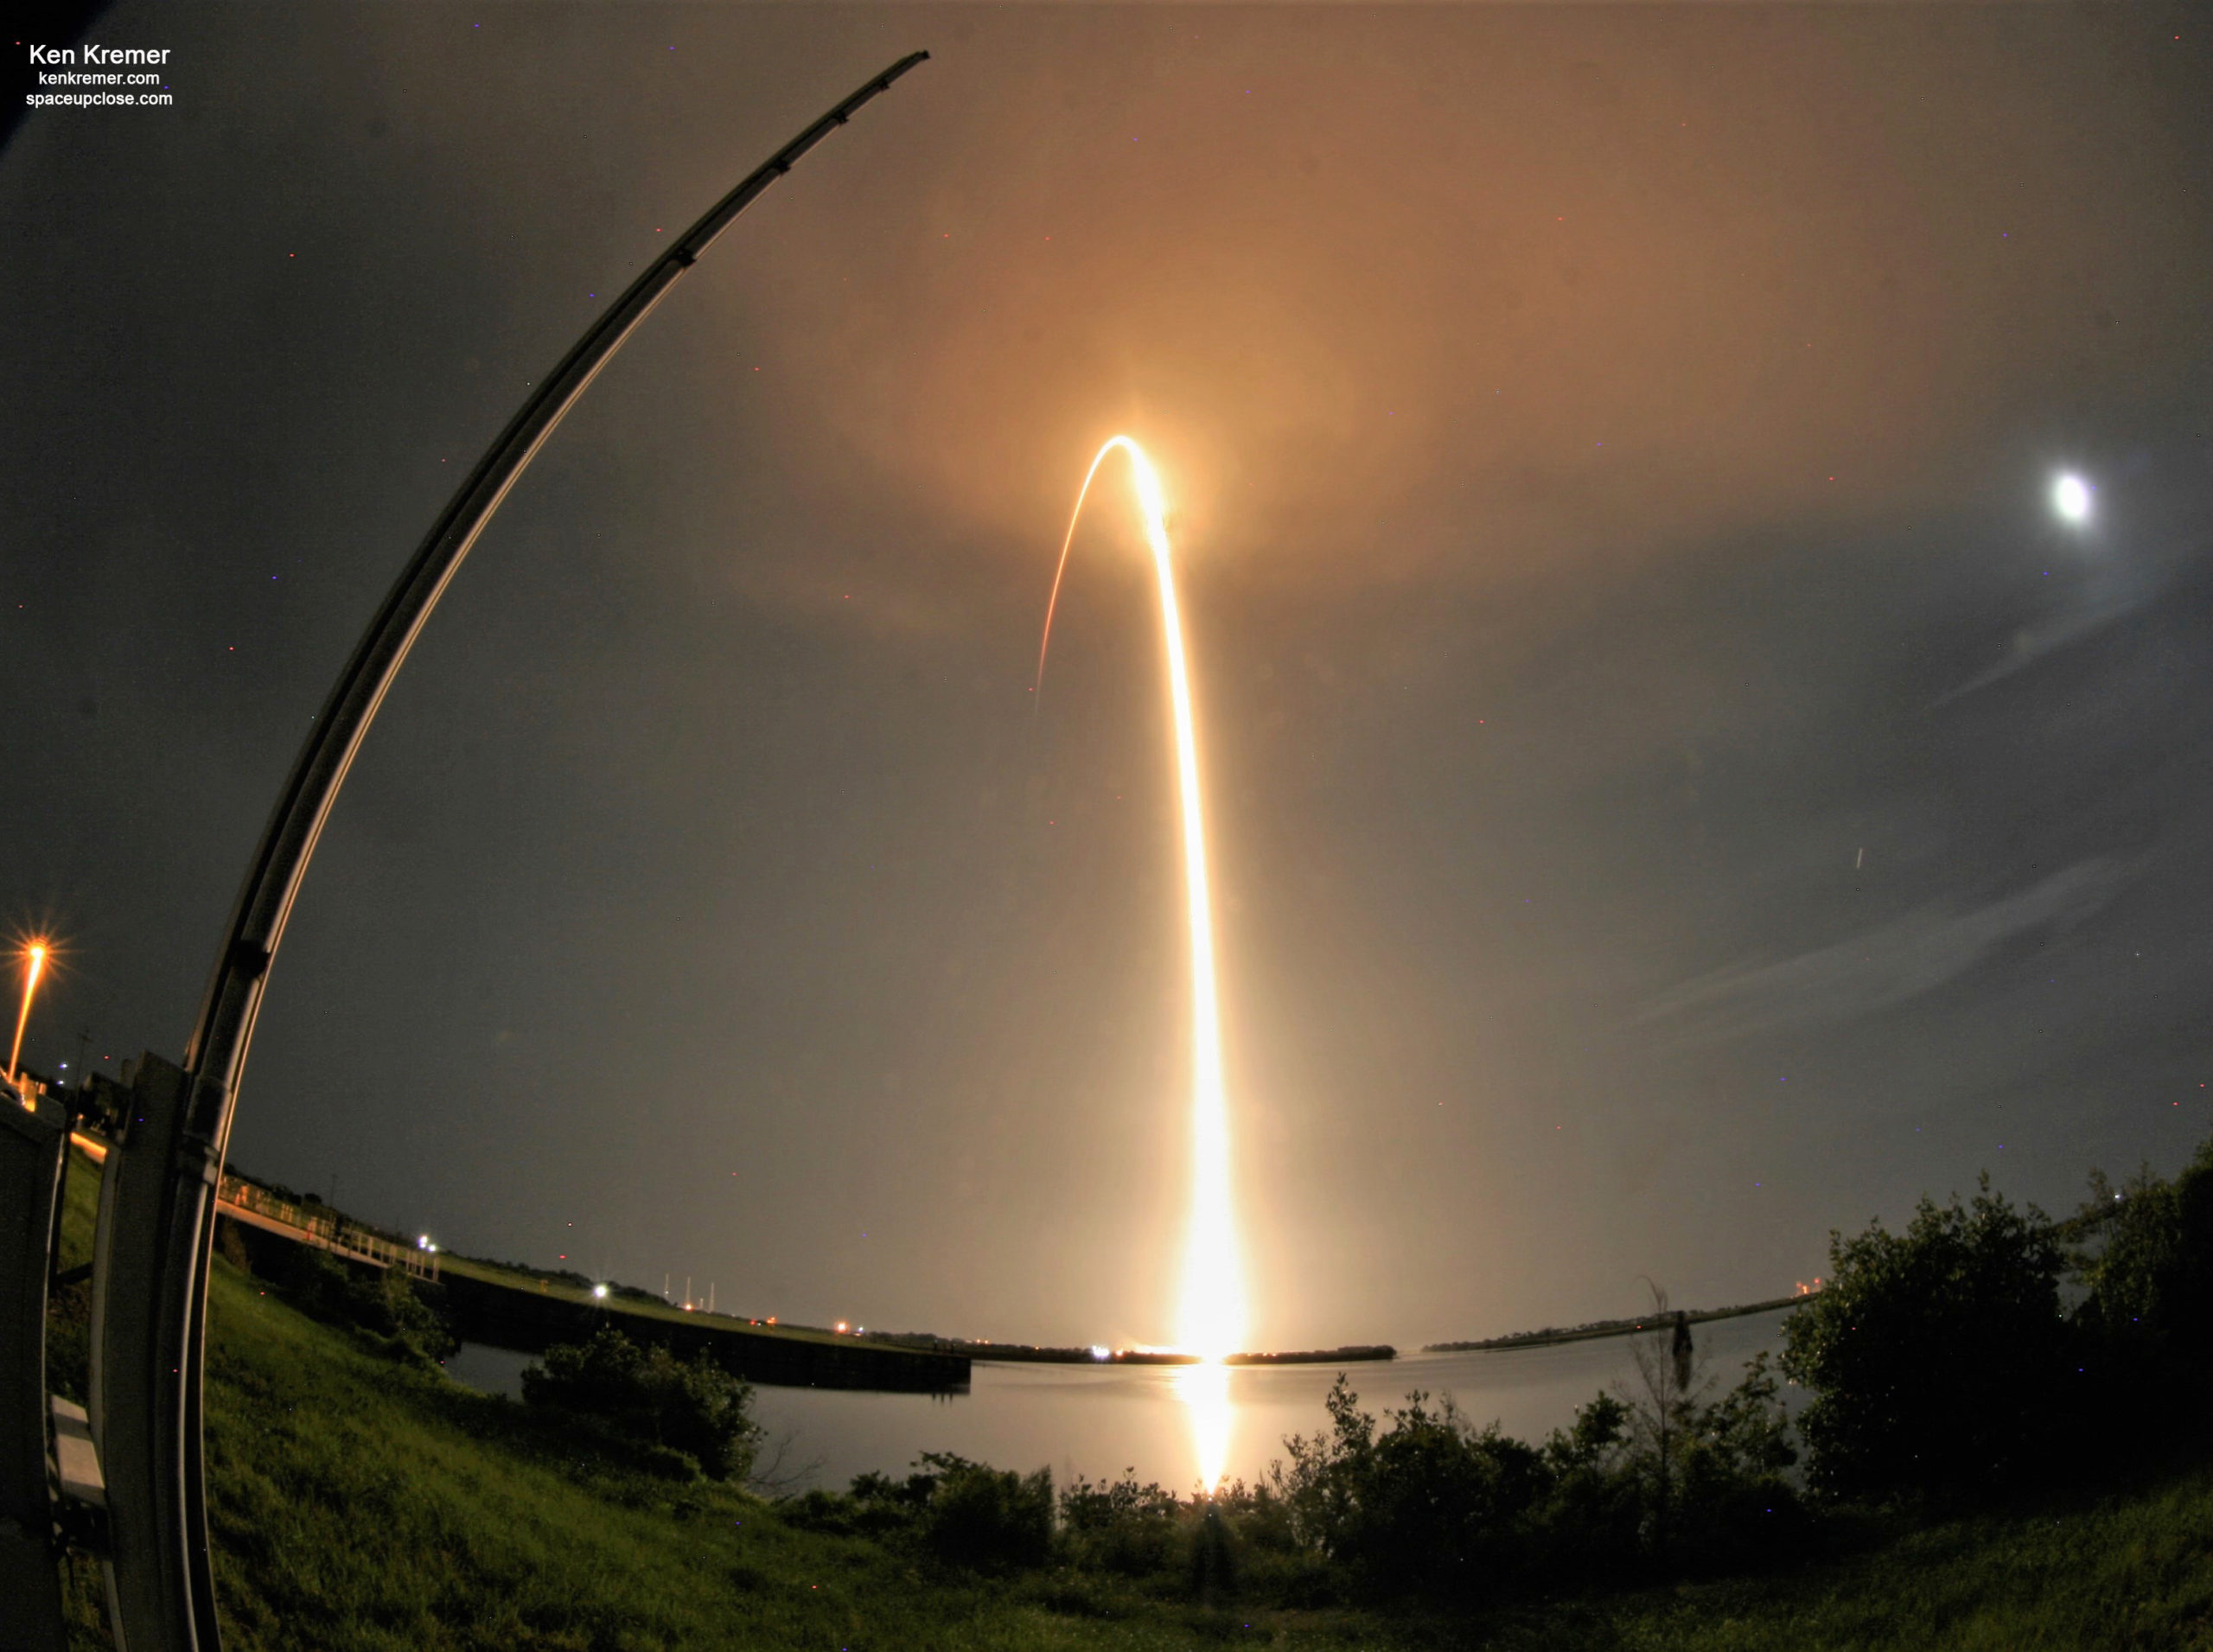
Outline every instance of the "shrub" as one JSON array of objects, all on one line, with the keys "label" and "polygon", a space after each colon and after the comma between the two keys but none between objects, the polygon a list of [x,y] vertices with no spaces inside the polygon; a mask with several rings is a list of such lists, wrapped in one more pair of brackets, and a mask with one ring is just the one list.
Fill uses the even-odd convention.
[{"label": "shrub", "polygon": [[948,1453],[925,1453],[903,1481],[871,1471],[856,1477],[845,1496],[815,1489],[778,1503],[781,1518],[806,1529],[879,1538],[891,1537],[917,1545],[943,1563],[978,1572],[997,1572],[1041,1566],[1050,1558],[1055,1502],[1049,1469],[1026,1476],[998,1470]]},{"label": "shrub", "polygon": [[[1291,1464],[1271,1470],[1279,1530],[1338,1566],[1356,1590],[1387,1600],[1418,1597],[1463,1603],[1558,1587],[1620,1582],[1652,1570],[1724,1568],[1762,1558],[1803,1526],[1797,1497],[1783,1477],[1795,1459],[1773,1374],[1763,1359],[1753,1361],[1742,1382],[1712,1404],[1701,1402],[1687,1336],[1678,1330],[1667,1355],[1666,1428],[1650,1410],[1602,1392],[1540,1449],[1469,1422],[1449,1398],[1436,1406],[1418,1391],[1379,1428],[1341,1377],[1329,1396],[1330,1432],[1285,1442]],[[1240,1535],[1268,1529],[1264,1520],[1235,1526]]]},{"label": "shrub", "polygon": [[1381,1434],[1341,1375],[1326,1402],[1332,1425],[1330,1432],[1285,1440],[1291,1467],[1279,1477],[1294,1529],[1301,1538],[1349,1569],[1369,1591],[1397,1598],[1411,1594],[1459,1598],[1487,1591],[1525,1563],[1531,1511],[1552,1487],[1541,1452],[1490,1427],[1477,1432],[1448,1397],[1433,1410],[1425,1394],[1413,1392]]},{"label": "shrub", "polygon": [[1176,1495],[1154,1483],[1139,1484],[1128,1472],[1121,1481],[1093,1483],[1080,1479],[1060,1495],[1060,1517],[1070,1557],[1076,1564],[1135,1577],[1162,1573],[1173,1564],[1183,1506]]},{"label": "shrub", "polygon": [[1585,1585],[1620,1577],[1639,1566],[1646,1526],[1647,1477],[1637,1472],[1629,1428],[1630,1407],[1617,1396],[1602,1392],[1578,1411],[1570,1429],[1552,1432],[1542,1448],[1551,1490],[1537,1515],[1544,1580],[1553,1584]]},{"label": "shrub", "polygon": [[2179,1376],[2184,1387],[2201,1387],[2213,1346],[2208,1322],[2213,1322],[2213,1139],[2207,1140],[2173,1183],[2143,1170],[2118,1190],[2100,1173],[2092,1172],[2092,1199],[2082,1216],[2097,1220],[2104,1233],[2101,1248],[2081,1260],[2088,1293],[2076,1316],[2108,1365],[2135,1379],[2135,1386],[2161,1388]]},{"label": "shrub", "polygon": [[1187,1583],[1191,1597],[1202,1603],[1214,1603],[1235,1593],[1241,1572],[1231,1529],[1221,1508],[1207,1501],[1196,1510],[1189,1537],[1187,1562]]},{"label": "shrub", "polygon": [[437,1302],[443,1294],[437,1286],[419,1285],[399,1267],[357,1271],[324,1250],[303,1245],[284,1247],[289,1252],[278,1280],[298,1304],[315,1317],[355,1329],[388,1355],[418,1364],[437,1365],[459,1348],[459,1341]]},{"label": "shrub", "polygon": [[1832,1234],[1830,1283],[1790,1317],[1782,1369],[1816,1396],[1800,1419],[1813,1486],[1828,1495],[1881,1499],[1921,1495],[1945,1497],[2022,1480],[2034,1470],[2058,1422],[2069,1350],[2057,1294],[2063,1255],[2057,1237],[2034,1206],[2021,1211],[1990,1192],[1987,1175],[1973,1202],[1940,1207],[1923,1198],[1905,1233],[1892,1235],[1878,1221],[1852,1240]]},{"label": "shrub", "polygon": [[525,1401],[606,1419],[656,1445],[687,1454],[713,1477],[743,1480],[751,1472],[764,1431],[751,1415],[752,1386],[722,1369],[704,1349],[687,1364],[662,1345],[640,1348],[617,1330],[602,1329],[585,1344],[556,1346],[521,1374]]},{"label": "shrub", "polygon": [[1784,1476],[1797,1461],[1768,1354],[1756,1355],[1737,1387],[1712,1406],[1692,1406],[1680,1433],[1672,1560],[1697,1572],[1735,1568],[1795,1547],[1804,1537],[1808,1524],[1798,1492]]},{"label": "shrub", "polygon": [[924,1543],[941,1561],[973,1570],[992,1572],[1043,1566],[1049,1555],[1053,1526],[1054,1496],[1049,1468],[1024,1476],[1011,1470],[998,1470],[950,1454],[926,1453],[920,1460],[927,1472],[919,1477],[931,1482],[916,1527]]},{"label": "shrub", "polygon": [[1253,1548],[1272,1553],[1295,1554],[1301,1549],[1289,1504],[1276,1485],[1266,1480],[1248,1487],[1241,1479],[1218,1487],[1209,1502],[1229,1520],[1240,1541]]}]

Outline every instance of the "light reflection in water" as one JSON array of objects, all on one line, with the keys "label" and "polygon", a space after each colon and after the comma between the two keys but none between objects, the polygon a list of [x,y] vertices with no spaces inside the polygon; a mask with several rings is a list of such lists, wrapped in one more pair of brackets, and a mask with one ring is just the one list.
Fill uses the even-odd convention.
[{"label": "light reflection in water", "polygon": [[1229,1454],[1234,1412],[1229,1392],[1230,1368],[1216,1359],[1176,1368],[1176,1390],[1188,1413],[1199,1479],[1209,1495],[1216,1489],[1225,1472]]}]

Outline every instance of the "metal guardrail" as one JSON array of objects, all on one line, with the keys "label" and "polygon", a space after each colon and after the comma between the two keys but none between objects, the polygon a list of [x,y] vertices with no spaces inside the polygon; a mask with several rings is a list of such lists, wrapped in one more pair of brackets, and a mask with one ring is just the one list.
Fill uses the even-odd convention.
[{"label": "metal guardrail", "polygon": [[[137,1064],[119,1160],[110,1155],[95,1251],[91,1432],[105,1473],[110,1519],[110,1625],[124,1652],[220,1652],[208,1553],[201,1429],[207,1279],[233,1111],[265,984],[309,861],[355,753],[414,641],[486,524],[558,424],[628,335],[743,210],[853,114],[928,55],[919,51],[901,59],[845,99],[753,171],[643,271],[540,383],[432,526],[370,623],[294,765],[247,874],[181,1069],[150,1055]],[[50,1416],[42,1375],[45,1295],[51,1268],[54,1182],[40,1182],[47,1153],[59,1164],[66,1124],[51,1130],[0,1128],[0,1190],[10,1196],[0,1220],[0,1567],[38,1547],[44,1584],[1,1572],[0,1652],[47,1652],[61,1642],[47,1455]]]},{"label": "metal guardrail", "polygon": [[0,1652],[61,1652],[64,1643],[49,1474],[45,1328],[58,1191],[68,1121],[61,1106],[26,1088],[27,1107],[14,1088],[0,1081]]},{"label": "metal guardrail", "polygon": [[433,1281],[439,1278],[438,1255],[368,1228],[326,1207],[310,1206],[284,1199],[266,1189],[226,1172],[218,1185],[217,1214],[245,1220],[298,1242],[311,1245],[348,1260],[380,1267],[399,1267],[414,1278]]}]

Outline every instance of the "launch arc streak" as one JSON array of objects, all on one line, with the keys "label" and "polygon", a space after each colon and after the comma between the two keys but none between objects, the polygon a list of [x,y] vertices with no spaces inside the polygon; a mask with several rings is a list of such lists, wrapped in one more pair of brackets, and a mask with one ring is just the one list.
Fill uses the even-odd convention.
[{"label": "launch arc streak", "polygon": [[[1181,811],[1192,994],[1192,1183],[1177,1333],[1181,1347],[1209,1361],[1209,1379],[1227,1377],[1219,1362],[1240,1347],[1246,1330],[1246,1300],[1234,1226],[1209,868],[1191,689],[1162,489],[1156,472],[1136,441],[1119,434],[1102,444],[1087,472],[1064,540],[1049,602],[1033,696],[1041,693],[1054,613],[1074,538],[1093,480],[1109,455],[1119,450],[1127,456],[1157,580],[1167,664]],[[1210,1491],[1221,1477],[1227,1456],[1228,1413],[1225,1384],[1208,1380],[1189,1389],[1197,1429],[1201,1477]]]}]

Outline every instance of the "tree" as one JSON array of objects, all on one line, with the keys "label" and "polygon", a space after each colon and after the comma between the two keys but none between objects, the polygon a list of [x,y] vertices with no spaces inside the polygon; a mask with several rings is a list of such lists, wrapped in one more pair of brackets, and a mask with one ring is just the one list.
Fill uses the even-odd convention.
[{"label": "tree", "polygon": [[1695,1427],[1697,1399],[1712,1383],[1702,1377],[1687,1314],[1670,1312],[1666,1291],[1647,1279],[1654,1301],[1655,1328],[1633,1338],[1631,1350],[1639,1393],[1630,1400],[1626,1417],[1631,1436],[1642,1449],[1636,1454],[1653,1486],[1651,1547],[1664,1565],[1669,1541],[1670,1496],[1682,1438]]},{"label": "tree", "polygon": [[1773,1550],[1779,1534],[1797,1531],[1798,1501],[1780,1475],[1795,1460],[1771,1372],[1756,1360],[1740,1387],[1708,1406],[1688,1337],[1669,1319],[1649,1374],[1652,1403],[1637,1406],[1603,1392],[1539,1449],[1469,1421],[1449,1396],[1438,1403],[1417,1390],[1379,1426],[1341,1376],[1329,1395],[1330,1430],[1285,1441],[1291,1465],[1272,1468],[1270,1483],[1296,1541],[1340,1567],[1368,1594],[1393,1601],[1419,1596],[1460,1604],[1528,1590],[1623,1580],[1667,1558],[1652,1493],[1663,1483],[1674,1486],[1665,1525],[1670,1552],[1702,1567],[1725,1566]]},{"label": "tree", "polygon": [[1904,1233],[1893,1235],[1878,1221],[1851,1240],[1832,1233],[1829,1285],[1788,1321],[1783,1371],[1815,1393],[1798,1423],[1809,1450],[1809,1477],[1815,1489],[1833,1496],[1881,1499],[1916,1495],[1948,1496],[2028,1477],[2059,1418],[2069,1338],[2057,1297],[2064,1251],[2047,1221],[2032,1205],[2021,1211],[1990,1190],[1987,1174],[1974,1201],[1940,1207],[1924,1197]]},{"label": "tree", "polygon": [[2112,1388],[2108,1406],[2140,1417],[2145,1406],[2201,1410],[2213,1358],[2213,1139],[2207,1140],[2174,1183],[2165,1182],[2146,1167],[2118,1190],[2100,1172],[2091,1172],[2092,1197],[2077,1222],[2095,1224],[2101,1242],[2076,1259],[2089,1291],[2075,1316],[2101,1379]]},{"label": "tree", "polygon": [[928,1487],[919,1517],[920,1536],[939,1560],[982,1572],[1043,1566],[1050,1552],[1055,1502],[1050,1469],[1040,1469],[1029,1475],[998,1470],[947,1453],[924,1453],[920,1461],[924,1472],[909,1479]]},{"label": "tree", "polygon": [[641,1348],[618,1330],[605,1327],[583,1345],[557,1345],[521,1375],[526,1402],[604,1418],[658,1445],[688,1454],[711,1477],[743,1480],[749,1476],[765,1430],[751,1417],[752,1387],[719,1368],[704,1349],[689,1362],[680,1361],[664,1345]]},{"label": "tree", "polygon": [[1737,1564],[1771,1551],[1800,1531],[1800,1499],[1783,1476],[1798,1460],[1767,1354],[1753,1358],[1737,1386],[1712,1402],[1706,1399],[1715,1385],[1698,1352],[1687,1314],[1669,1311],[1665,1292],[1653,1285],[1655,1324],[1631,1343],[1636,1381],[1616,1411],[1628,1441],[1624,1475],[1646,1505],[1642,1547],[1663,1572],[1684,1565],[1703,1570]]},{"label": "tree", "polygon": [[1553,1486],[1545,1454],[1491,1426],[1478,1431],[1447,1396],[1435,1406],[1423,1392],[1410,1393],[1405,1407],[1386,1413],[1389,1426],[1380,1431],[1341,1375],[1325,1402],[1332,1422],[1329,1432],[1285,1438],[1291,1466],[1276,1471],[1277,1485],[1301,1539],[1349,1569],[1371,1592],[1394,1599],[1415,1594],[1456,1599],[1495,1592],[1527,1568],[1534,1511]]}]

